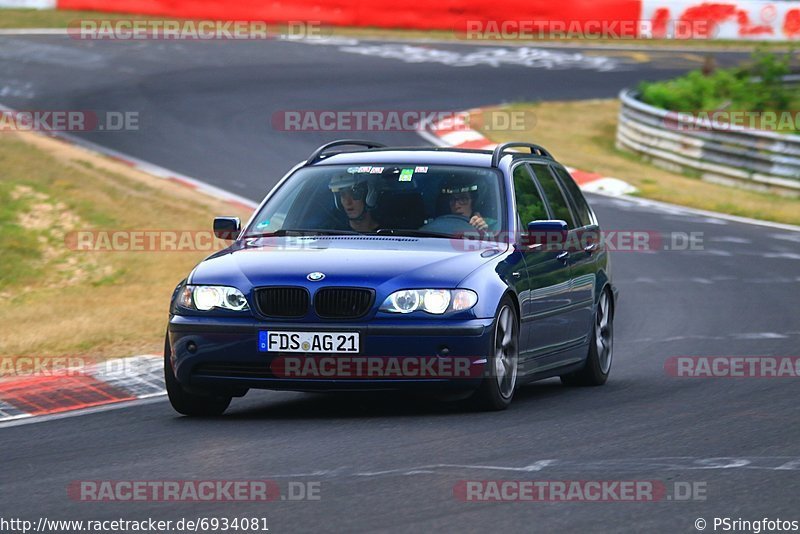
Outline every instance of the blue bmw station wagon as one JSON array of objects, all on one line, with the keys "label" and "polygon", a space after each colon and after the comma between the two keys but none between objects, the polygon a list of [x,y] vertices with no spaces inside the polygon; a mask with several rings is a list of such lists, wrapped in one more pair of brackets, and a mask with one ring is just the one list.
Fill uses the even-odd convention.
[{"label": "blue bmw station wagon", "polygon": [[214,233],[232,244],[202,261],[174,290],[165,345],[164,371],[168,395],[174,409],[185,415],[217,415],[251,388],[315,391],[426,389],[470,393],[470,401],[480,409],[497,410],[508,407],[519,384],[556,376],[566,385],[602,385],[609,376],[613,352],[613,320],[617,295],[596,216],[566,169],[539,145],[507,142],[493,151],[433,148],[390,148],[368,141],[342,140],[323,145],[276,184],[244,227],[236,217],[216,217]]}]

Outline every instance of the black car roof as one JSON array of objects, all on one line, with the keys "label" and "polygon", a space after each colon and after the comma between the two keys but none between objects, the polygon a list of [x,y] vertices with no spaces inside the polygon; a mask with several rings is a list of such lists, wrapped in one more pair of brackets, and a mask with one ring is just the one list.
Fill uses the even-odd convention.
[{"label": "black car roof", "polygon": [[425,147],[426,148],[394,148],[339,152],[328,156],[313,165],[328,165],[351,164],[376,163],[418,164],[462,165],[486,167],[490,167],[492,152],[487,150],[454,149],[450,148],[445,149]]},{"label": "black car roof", "polygon": [[[488,150],[426,147],[419,148],[383,148],[355,151],[346,151],[327,155],[313,164],[315,166],[326,165],[373,164],[377,163],[418,165],[422,164],[439,165],[461,165],[491,168],[492,158],[492,151]],[[529,154],[519,153],[519,155],[529,158],[544,159],[539,156]]]}]

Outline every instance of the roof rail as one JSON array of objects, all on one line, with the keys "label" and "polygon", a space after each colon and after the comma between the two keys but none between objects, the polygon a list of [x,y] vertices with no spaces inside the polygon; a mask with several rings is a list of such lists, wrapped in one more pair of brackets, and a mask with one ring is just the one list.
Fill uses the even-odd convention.
[{"label": "roof rail", "polygon": [[378,148],[385,148],[386,145],[379,143],[370,141],[351,139],[344,139],[331,142],[323,145],[316,149],[306,161],[306,165],[310,165],[320,160],[324,157],[324,152],[335,147],[349,145],[363,146],[369,149]]},{"label": "roof rail", "polygon": [[549,159],[554,159],[550,153],[547,150],[540,146],[535,144],[523,142],[511,142],[505,143],[499,145],[494,149],[491,163],[492,167],[497,167],[501,159],[506,151],[511,148],[530,148],[532,154],[536,154]]}]

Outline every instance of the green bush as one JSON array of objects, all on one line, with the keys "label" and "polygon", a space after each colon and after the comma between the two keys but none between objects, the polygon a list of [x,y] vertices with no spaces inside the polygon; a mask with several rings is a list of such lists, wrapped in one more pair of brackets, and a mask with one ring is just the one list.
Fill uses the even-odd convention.
[{"label": "green bush", "polygon": [[654,106],[673,111],[710,111],[720,109],[740,111],[789,111],[792,106],[800,104],[800,92],[782,83],[782,78],[791,72],[792,53],[778,54],[762,51],[758,51],[753,54],[752,64],[745,67],[717,69],[707,75],[699,70],[693,71],[681,77],[665,82],[643,82],[640,86],[641,97],[644,102]]},{"label": "green bush", "polygon": [[787,110],[792,100],[790,92],[782,82],[782,78],[791,72],[791,56],[787,54],[783,56],[761,52],[757,52],[753,55],[756,61],[752,69],[752,74],[760,79],[758,86],[758,91],[753,92],[751,103],[754,111],[777,110],[781,111]]}]

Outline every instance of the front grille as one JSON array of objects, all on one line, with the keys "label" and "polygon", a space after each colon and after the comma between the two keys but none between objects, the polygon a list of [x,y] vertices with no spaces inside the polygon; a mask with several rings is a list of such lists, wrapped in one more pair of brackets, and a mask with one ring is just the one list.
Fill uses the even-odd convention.
[{"label": "front grille", "polygon": [[317,315],[323,318],[341,319],[356,318],[363,316],[368,312],[372,303],[374,296],[374,292],[369,289],[347,288],[322,288],[315,294],[314,304]]},{"label": "front grille", "polygon": [[293,318],[302,317],[306,315],[309,305],[309,295],[307,289],[300,287],[272,287],[256,289],[256,300],[260,313],[267,317],[286,318]]}]

